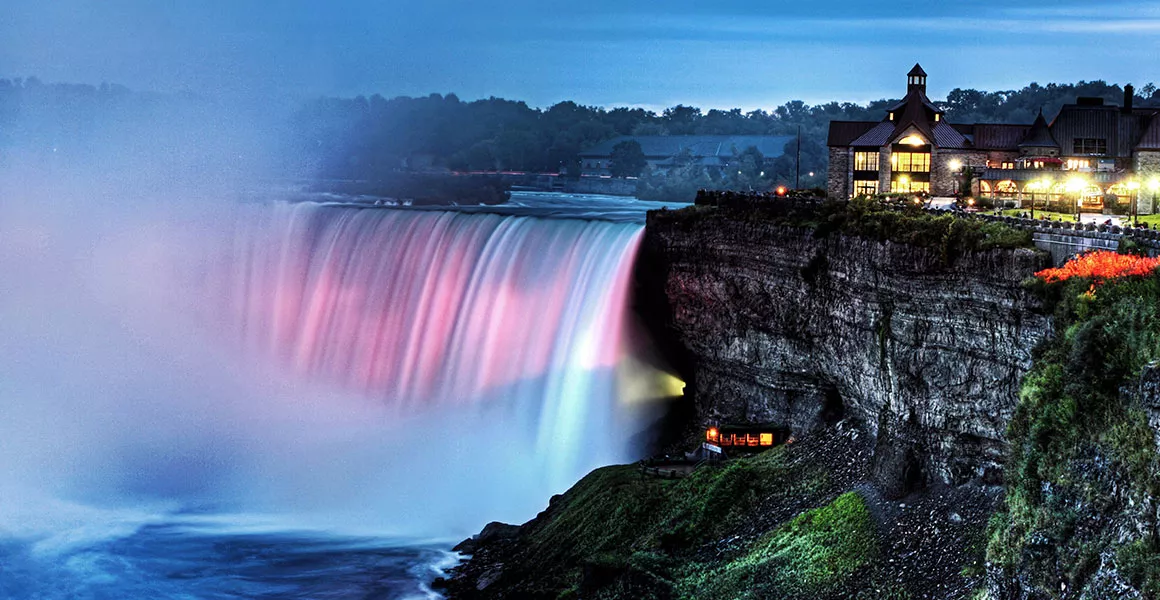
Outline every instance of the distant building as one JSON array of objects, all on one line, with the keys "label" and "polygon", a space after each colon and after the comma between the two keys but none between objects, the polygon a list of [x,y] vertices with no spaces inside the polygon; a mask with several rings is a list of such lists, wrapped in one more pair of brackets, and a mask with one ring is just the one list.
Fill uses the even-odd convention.
[{"label": "distant building", "polygon": [[612,150],[618,144],[625,141],[634,140],[640,144],[649,167],[658,170],[667,170],[675,165],[674,158],[681,156],[687,150],[693,161],[707,167],[727,168],[738,154],[750,147],[756,147],[768,162],[783,155],[786,144],[796,138],[789,136],[752,136],[696,135],[692,136],[621,136],[601,143],[580,153],[581,174],[587,176],[609,176]]},{"label": "distant building", "polygon": [[1151,212],[1153,195],[1160,187],[1160,108],[1133,108],[1133,87],[1126,86],[1123,106],[1107,105],[1101,98],[1078,98],[1075,104],[1065,105],[1049,123],[1041,113],[1033,124],[948,124],[944,112],[926,97],[927,74],[917,63],[907,76],[907,94],[902,101],[888,109],[884,119],[877,122],[834,121],[830,124],[828,144],[829,148],[828,196],[838,198],[883,192],[913,193],[926,192],[934,196],[978,195],[1024,203],[1036,202],[1077,203],[1086,208],[1101,206],[1107,193],[1127,202],[1138,196],[1142,212]]}]

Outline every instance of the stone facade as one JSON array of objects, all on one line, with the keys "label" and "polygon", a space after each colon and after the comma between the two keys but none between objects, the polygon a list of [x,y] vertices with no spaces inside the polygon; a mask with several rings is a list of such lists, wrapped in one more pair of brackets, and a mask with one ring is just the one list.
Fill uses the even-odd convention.
[{"label": "stone facade", "polygon": [[1160,206],[1160,190],[1152,189],[1151,180],[1156,177],[1160,177],[1160,151],[1139,151],[1135,153],[1134,166],[1135,170],[1146,183],[1140,191],[1138,211],[1142,214],[1153,214]]},{"label": "stone facade", "polygon": [[832,199],[846,199],[852,192],[852,177],[851,150],[843,148],[829,148],[829,168],[827,174],[827,196]]}]

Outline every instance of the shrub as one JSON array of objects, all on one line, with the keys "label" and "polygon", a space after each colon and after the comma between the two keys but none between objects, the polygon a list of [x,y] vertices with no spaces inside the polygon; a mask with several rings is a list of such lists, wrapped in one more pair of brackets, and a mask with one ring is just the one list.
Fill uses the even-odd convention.
[{"label": "shrub", "polygon": [[[1045,270],[1029,286],[1054,313],[1056,335],[1036,350],[1035,364],[1024,380],[1016,412],[1009,426],[1010,455],[1006,467],[1007,490],[1003,507],[990,521],[987,558],[1037,589],[1025,591],[1033,597],[1057,591],[1061,577],[1074,589],[1082,588],[1098,566],[1101,553],[1117,547],[1105,530],[1126,504],[1144,502],[1143,495],[1156,495],[1158,460],[1152,431],[1134,396],[1120,392],[1137,379],[1143,368],[1160,356],[1160,282],[1152,259],[1106,252],[1087,254],[1058,269]],[[1142,590],[1160,590],[1160,569],[1148,568],[1147,561],[1157,558],[1150,546],[1119,550],[1124,565],[1132,566],[1133,582]]]},{"label": "shrub", "polygon": [[1153,272],[1160,263],[1160,258],[1156,258],[1099,250],[1080,255],[1070,260],[1063,267],[1046,269],[1034,274],[1049,283],[1065,281],[1072,278],[1091,278],[1097,283],[1102,283],[1108,280],[1122,277],[1147,275]]},{"label": "shrub", "polygon": [[830,592],[872,559],[878,551],[873,521],[862,497],[853,491],[840,496],[828,505],[804,512],[759,539],[746,554],[729,562],[722,568],[698,574],[688,582],[694,597],[740,598],[765,598],[779,593],[782,597],[791,597],[795,594],[809,595]]}]

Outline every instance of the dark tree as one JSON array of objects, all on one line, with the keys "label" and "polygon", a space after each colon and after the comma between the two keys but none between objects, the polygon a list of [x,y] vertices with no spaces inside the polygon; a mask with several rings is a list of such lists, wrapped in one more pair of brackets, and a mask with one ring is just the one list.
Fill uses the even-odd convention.
[{"label": "dark tree", "polygon": [[641,145],[635,140],[628,140],[616,144],[611,151],[609,167],[612,177],[638,177],[647,164]]}]

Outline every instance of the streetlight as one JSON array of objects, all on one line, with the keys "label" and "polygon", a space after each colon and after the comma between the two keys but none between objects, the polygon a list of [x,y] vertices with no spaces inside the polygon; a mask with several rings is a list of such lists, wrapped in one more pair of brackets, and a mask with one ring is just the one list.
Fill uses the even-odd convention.
[{"label": "streetlight", "polygon": [[1080,177],[1076,176],[1071,178],[1067,181],[1066,188],[1068,191],[1076,194],[1075,205],[1076,213],[1075,211],[1076,222],[1080,222],[1080,205],[1082,197],[1082,192],[1087,186],[1086,181]]},{"label": "streetlight", "polygon": [[1042,183],[1037,180],[1033,180],[1026,185],[1026,188],[1031,191],[1031,218],[1034,219],[1035,198],[1035,194],[1037,190],[1041,188]]},{"label": "streetlight", "polygon": [[1131,214],[1133,227],[1138,226],[1137,206],[1137,202],[1140,186],[1140,182],[1133,180],[1128,182],[1127,186],[1132,195]]},{"label": "streetlight", "polygon": [[1151,212],[1156,213],[1156,200],[1158,192],[1160,192],[1160,178],[1156,177],[1152,177],[1148,182],[1148,186],[1151,192]]}]

